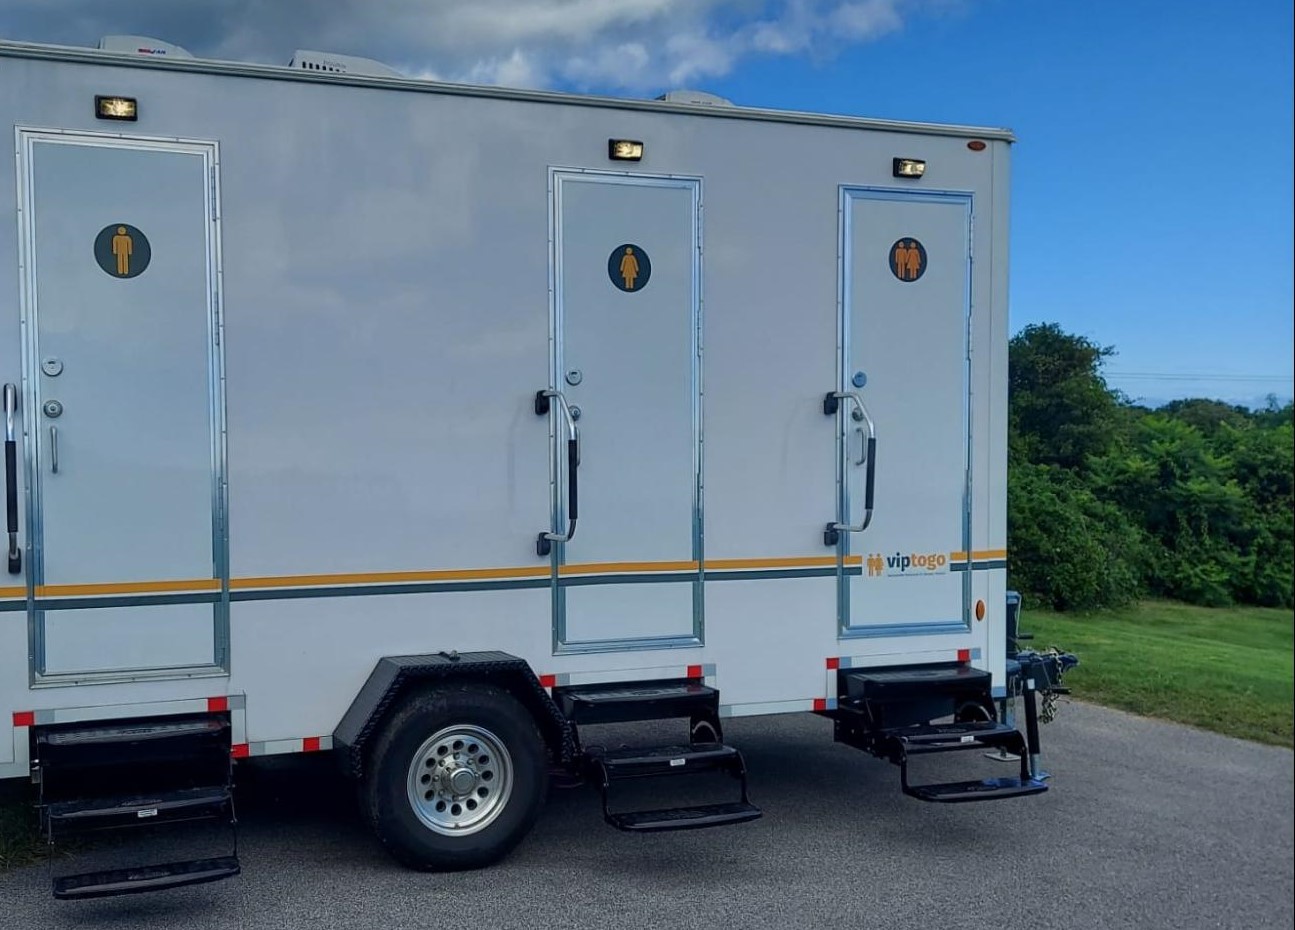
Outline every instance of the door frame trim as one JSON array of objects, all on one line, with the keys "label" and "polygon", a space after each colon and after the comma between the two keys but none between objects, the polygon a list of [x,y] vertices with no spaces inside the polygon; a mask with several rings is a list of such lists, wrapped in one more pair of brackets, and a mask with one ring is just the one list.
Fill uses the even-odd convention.
[{"label": "door frame trim", "polygon": [[[965,209],[966,249],[964,288],[963,374],[962,411],[965,440],[963,505],[961,516],[961,551],[971,552],[973,484],[972,339],[974,316],[973,265],[974,233],[974,193],[968,190],[914,190],[854,185],[839,186],[838,215],[837,391],[850,391],[848,357],[852,334],[850,326],[852,281],[852,205],[861,200],[947,204]],[[844,558],[850,553],[850,533],[842,533],[837,547],[838,569],[838,639],[960,634],[971,631],[972,572],[963,572],[961,588],[961,617],[926,621],[905,621],[859,626],[851,625],[850,602],[851,574],[845,570]],[[850,497],[846,466],[846,429],[836,429],[838,513],[850,514]]]},{"label": "door frame trim", "polygon": [[[702,357],[703,295],[702,283],[703,265],[703,180],[700,176],[655,174],[550,166],[548,176],[549,230],[549,388],[561,391],[563,383],[562,213],[563,209],[562,186],[567,183],[592,183],[688,190],[692,197],[692,266],[691,351],[693,451],[692,561],[698,565],[692,585],[692,629],[690,634],[570,641],[567,636],[566,599],[567,579],[559,577],[559,567],[565,563],[565,544],[555,543],[551,557],[552,621],[552,654],[618,652],[676,648],[695,648],[704,645],[704,595],[703,414],[701,400],[704,391]],[[558,526],[562,518],[560,483],[562,459],[559,455],[555,418],[549,417],[551,525]]]},{"label": "door frame trim", "polygon": [[[29,685],[34,687],[226,676],[230,670],[228,498],[223,319],[223,273],[221,238],[219,147],[217,141],[62,129],[17,125],[15,129],[18,229],[18,275],[20,286],[20,332],[22,363],[23,437],[27,533],[27,565],[26,580]],[[220,584],[217,596],[213,599],[213,660],[211,664],[48,673],[44,624],[46,607],[38,603],[38,589],[44,586],[44,527],[41,506],[41,462],[35,432],[39,424],[40,393],[34,209],[34,149],[37,144],[72,145],[189,154],[202,157],[204,170],[204,206],[206,223],[208,403],[210,423],[212,577]]]}]

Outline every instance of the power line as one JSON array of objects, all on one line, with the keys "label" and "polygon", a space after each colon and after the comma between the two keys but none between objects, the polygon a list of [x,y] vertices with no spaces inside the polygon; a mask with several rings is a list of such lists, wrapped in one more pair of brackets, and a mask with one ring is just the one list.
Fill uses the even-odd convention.
[{"label": "power line", "polygon": [[1108,371],[1104,374],[1109,378],[1117,380],[1199,381],[1210,381],[1252,383],[1270,383],[1291,384],[1295,379],[1289,375],[1260,375],[1218,374],[1199,372],[1140,372]]}]

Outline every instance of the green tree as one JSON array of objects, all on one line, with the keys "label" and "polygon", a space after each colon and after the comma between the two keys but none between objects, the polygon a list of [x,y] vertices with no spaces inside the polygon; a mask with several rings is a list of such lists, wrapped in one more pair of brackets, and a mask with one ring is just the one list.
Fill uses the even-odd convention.
[{"label": "green tree", "polygon": [[1010,448],[1016,460],[1080,471],[1085,469],[1090,457],[1104,454],[1111,448],[1121,425],[1120,397],[1107,386],[1100,372],[1103,360],[1115,353],[1111,347],[1102,347],[1084,337],[1066,333],[1056,323],[1027,325],[1009,344],[1009,367],[1010,429],[1014,438]]},{"label": "green tree", "polygon": [[1208,605],[1238,602],[1290,607],[1295,601],[1295,410],[1272,399],[1260,411],[1205,398],[1178,399],[1155,410],[1133,404],[1105,384],[1100,366],[1114,351],[1048,323],[1026,327],[1010,341],[1008,526],[1010,558],[1009,583],[1056,609],[1109,606],[1146,592]]}]

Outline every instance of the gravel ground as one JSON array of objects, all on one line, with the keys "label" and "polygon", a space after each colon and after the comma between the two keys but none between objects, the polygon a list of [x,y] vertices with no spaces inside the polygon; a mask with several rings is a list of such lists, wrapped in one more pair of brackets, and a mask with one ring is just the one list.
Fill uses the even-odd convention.
[{"label": "gravel ground", "polygon": [[[622,834],[603,825],[593,788],[555,790],[539,826],[512,858],[488,871],[438,875],[405,871],[387,858],[358,819],[352,791],[319,756],[276,760],[240,777],[242,877],[222,883],[150,895],[67,903],[52,900],[44,866],[0,875],[0,928],[358,928],[369,930],[438,927],[505,928],[763,928],[822,927],[953,928],[1284,927],[1294,922],[1292,753],[1078,703],[1063,706],[1057,722],[1043,728],[1045,766],[1053,775],[1052,790],[1039,797],[964,805],[929,805],[901,796],[895,768],[831,741],[831,723],[811,716],[734,720],[725,735],[747,755],[753,800],[766,810],[762,821],[723,829],[643,836]],[[920,762],[928,775],[1004,774],[1012,769],[973,753]]]}]

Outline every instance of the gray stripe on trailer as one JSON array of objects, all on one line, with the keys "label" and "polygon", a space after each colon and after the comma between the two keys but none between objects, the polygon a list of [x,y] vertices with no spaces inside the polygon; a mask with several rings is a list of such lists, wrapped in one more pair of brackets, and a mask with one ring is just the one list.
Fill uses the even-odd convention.
[{"label": "gray stripe on trailer", "polygon": [[[292,588],[274,588],[234,590],[229,593],[230,602],[373,596],[546,588],[551,585],[551,577],[518,579],[342,585]],[[37,610],[58,610],[203,603],[217,603],[221,598],[220,591],[181,593],[104,595],[84,597],[40,598],[34,603]],[[697,582],[697,571],[686,572],[632,573],[560,577],[559,586],[566,587],[623,584],[680,583]],[[705,581],[748,580],[831,577],[837,575],[837,568],[828,566],[809,568],[730,570],[711,570],[704,573]],[[26,599],[0,600],[0,612],[26,611]],[[863,574],[860,566],[846,566],[844,574],[857,576]],[[1005,566],[1003,562],[977,564],[976,568]]]},{"label": "gray stripe on trailer", "polygon": [[64,610],[84,608],[211,603],[219,602],[221,596],[219,591],[155,594],[111,595],[69,598],[37,598],[35,604],[36,610]]}]

